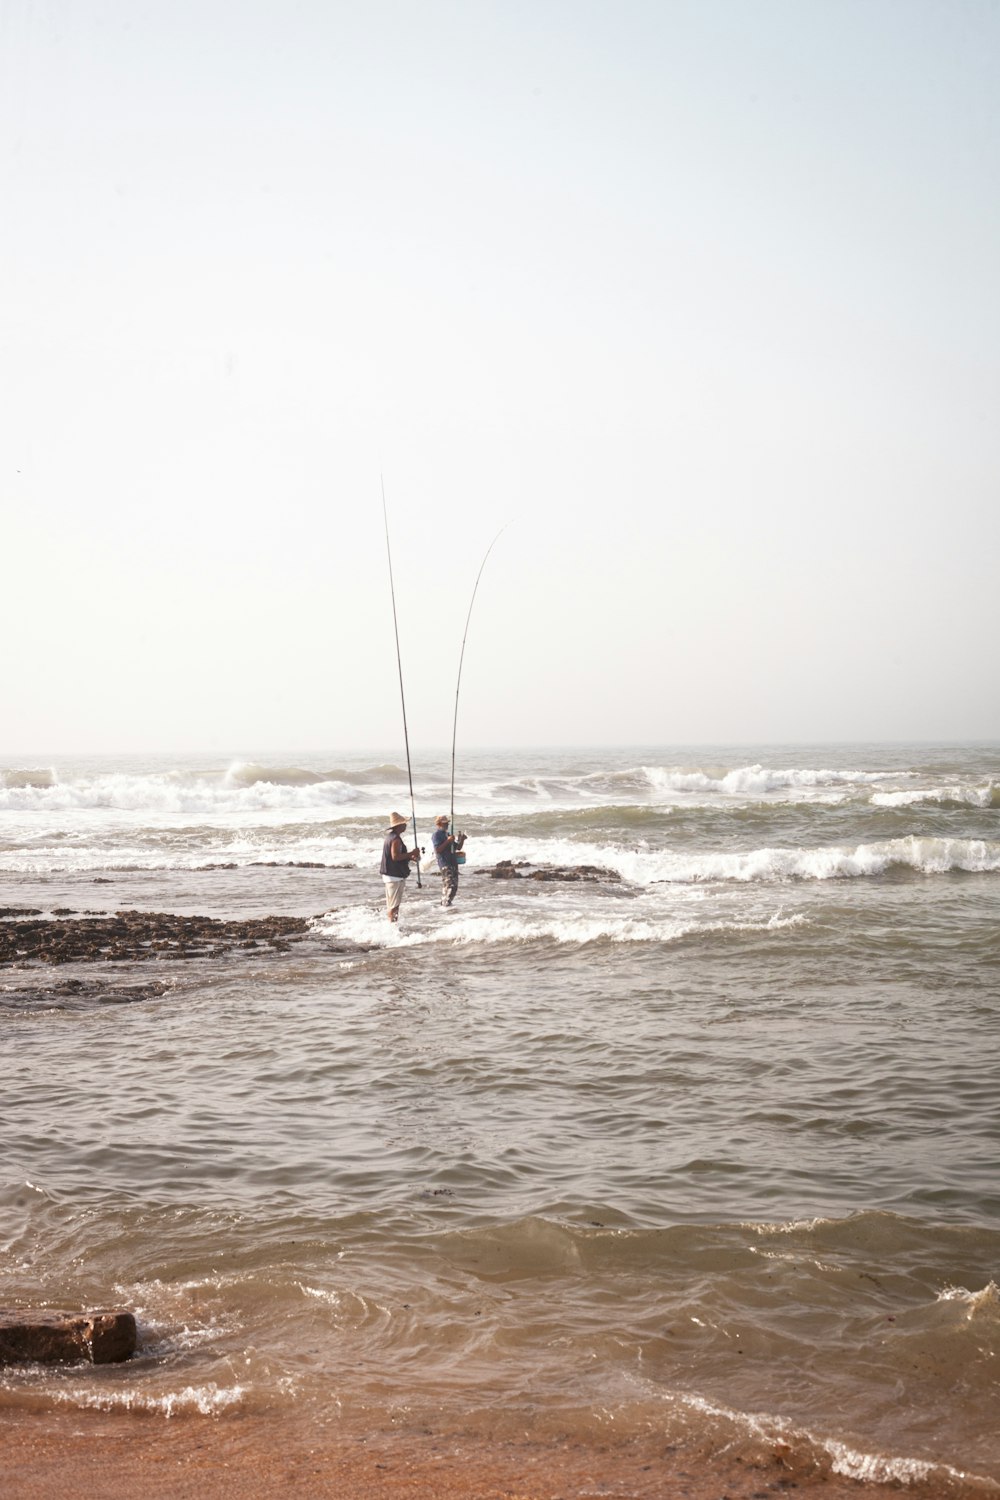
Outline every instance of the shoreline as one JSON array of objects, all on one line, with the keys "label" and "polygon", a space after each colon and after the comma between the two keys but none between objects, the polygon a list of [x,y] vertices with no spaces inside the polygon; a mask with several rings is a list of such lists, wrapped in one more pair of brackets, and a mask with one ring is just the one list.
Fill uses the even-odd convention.
[{"label": "shoreline", "polygon": [[[62,1496],[86,1493],[89,1500],[119,1500],[122,1495],[145,1493],[162,1500],[216,1500],[237,1495],[243,1500],[264,1500],[276,1491],[323,1500],[395,1500],[417,1497],[457,1500],[647,1500],[761,1500],[791,1493],[822,1496],[824,1500],[869,1500],[900,1491],[897,1484],[867,1483],[812,1469],[798,1471],[776,1454],[755,1459],[701,1453],[659,1440],[603,1445],[556,1439],[547,1442],[483,1440],[422,1429],[414,1432],[332,1432],[303,1417],[261,1414],[227,1418],[195,1417],[156,1419],[143,1415],[78,1411],[0,1413],[5,1472],[4,1493],[11,1500],[62,1500]],[[927,1497],[936,1492],[918,1485],[915,1493]]]}]

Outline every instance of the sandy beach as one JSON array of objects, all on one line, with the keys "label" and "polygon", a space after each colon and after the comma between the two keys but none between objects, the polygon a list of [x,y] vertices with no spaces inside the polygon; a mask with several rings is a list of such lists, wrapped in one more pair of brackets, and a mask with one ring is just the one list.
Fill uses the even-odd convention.
[{"label": "sandy beach", "polygon": [[695,1454],[655,1441],[623,1447],[597,1447],[576,1442],[487,1444],[432,1432],[334,1436],[293,1420],[254,1417],[228,1421],[183,1419],[165,1423],[141,1417],[80,1413],[55,1419],[49,1414],[16,1417],[6,1413],[0,1424],[5,1464],[4,1494],[11,1500],[49,1500],[85,1494],[89,1500],[119,1500],[122,1495],[146,1494],[160,1500],[209,1500],[236,1495],[251,1500],[278,1492],[343,1500],[400,1500],[404,1497],[439,1497],[450,1500],[584,1500],[601,1495],[622,1500],[756,1500],[789,1493],[818,1495],[827,1500],[875,1499],[885,1488],[816,1472],[796,1472],[778,1456],[758,1462]]}]

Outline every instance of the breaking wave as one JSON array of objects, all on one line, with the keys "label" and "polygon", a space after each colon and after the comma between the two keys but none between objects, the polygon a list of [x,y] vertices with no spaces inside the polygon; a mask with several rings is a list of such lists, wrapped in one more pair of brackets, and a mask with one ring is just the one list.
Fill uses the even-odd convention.
[{"label": "breaking wave", "polygon": [[940,1486],[938,1493],[943,1494],[962,1488],[969,1482],[980,1485],[988,1493],[996,1488],[988,1478],[981,1478],[947,1464],[902,1455],[867,1452],[849,1443],[813,1432],[784,1417],[771,1413],[743,1411],[696,1395],[678,1393],[674,1398],[679,1406],[731,1429],[737,1434],[763,1445],[765,1452],[778,1457],[795,1457],[799,1463],[810,1462],[820,1474],[825,1470],[861,1482],[883,1485],[922,1486]]},{"label": "breaking wave", "polygon": [[223,1410],[243,1405],[246,1395],[244,1388],[237,1386],[225,1388],[210,1382],[199,1386],[188,1386],[176,1391],[158,1394],[135,1388],[117,1390],[105,1389],[98,1390],[79,1387],[53,1393],[51,1398],[55,1404],[69,1405],[81,1409],[131,1411],[153,1413],[169,1418],[179,1414],[192,1412],[207,1416],[215,1415]]},{"label": "breaking wave", "polygon": [[661,873],[647,878],[661,882],[823,880],[881,876],[895,869],[933,876],[952,872],[991,873],[1000,870],[1000,844],[983,840],[910,836],[851,847],[835,846],[814,848],[764,849],[730,854],[664,855],[650,862],[661,866]]},{"label": "breaking wave", "polygon": [[680,770],[657,767],[643,767],[643,773],[655,789],[673,792],[708,792],[729,796],[758,796],[787,791],[815,792],[819,790],[857,786],[865,787],[886,780],[886,773],[855,770],[840,771],[829,769],[766,768],[759,763],[746,767],[725,771]]},{"label": "breaking wave", "polygon": [[684,805],[702,798],[729,803],[760,799],[793,801],[842,800],[853,795],[867,798],[873,786],[909,780],[916,773],[802,768],[773,768],[757,763],[728,770],[722,767],[639,765],[618,770],[576,771],[522,776],[516,780],[501,781],[488,790],[492,800],[517,806],[534,802],[558,806],[589,805],[639,798],[642,806],[664,801]]},{"label": "breaking wave", "polygon": [[235,762],[226,773],[224,783],[227,787],[254,786],[262,784],[277,786],[318,786],[329,783],[351,786],[378,785],[399,785],[407,775],[404,770],[392,764],[383,764],[360,770],[337,769],[318,772],[295,767],[272,767],[253,763]]},{"label": "breaking wave", "polygon": [[49,787],[55,784],[56,778],[55,770],[49,768],[35,769],[23,769],[10,768],[0,770],[0,789],[38,788]]},{"label": "breaking wave", "polygon": [[483,916],[455,913],[430,926],[416,924],[426,920],[423,912],[406,914],[400,927],[389,926],[382,909],[352,907],[328,913],[314,921],[313,928],[318,936],[331,937],[370,947],[404,947],[443,943],[453,945],[490,944],[521,944],[549,940],[560,944],[583,945],[599,942],[621,944],[672,943],[690,936],[755,932],[772,932],[804,924],[803,915],[776,913],[765,919],[737,921],[654,921],[638,918],[560,914],[533,916],[510,914]]},{"label": "breaking wave", "polygon": [[955,872],[992,873],[1000,870],[1000,843],[973,839],[908,836],[853,846],[841,845],[758,849],[731,851],[626,849],[611,845],[560,840],[476,839],[476,864],[505,860],[571,865],[584,863],[609,869],[638,887],[660,883],[695,884],[719,882],[766,883],[878,877],[897,870],[933,876]]},{"label": "breaking wave", "polygon": [[948,787],[920,790],[916,789],[888,791],[872,793],[871,799],[872,805],[890,808],[913,807],[923,805],[947,808],[1000,808],[1000,783],[990,782],[984,786]]},{"label": "breaking wave", "polygon": [[358,799],[354,787],[340,780],[308,779],[311,773],[284,771],[284,781],[262,780],[255,773],[256,768],[247,768],[246,772],[220,779],[194,776],[109,774],[69,781],[36,782],[0,788],[0,810],[26,812],[56,812],[86,810],[106,810],[125,812],[222,814],[277,809],[307,811],[341,807]]}]

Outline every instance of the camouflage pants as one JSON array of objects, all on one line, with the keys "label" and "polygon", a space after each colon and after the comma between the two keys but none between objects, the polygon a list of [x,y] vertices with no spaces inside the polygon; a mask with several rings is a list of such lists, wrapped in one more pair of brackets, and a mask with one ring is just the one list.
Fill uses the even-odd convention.
[{"label": "camouflage pants", "polygon": [[440,870],[442,882],[442,906],[451,906],[457,893],[459,881],[458,867],[445,867]]}]

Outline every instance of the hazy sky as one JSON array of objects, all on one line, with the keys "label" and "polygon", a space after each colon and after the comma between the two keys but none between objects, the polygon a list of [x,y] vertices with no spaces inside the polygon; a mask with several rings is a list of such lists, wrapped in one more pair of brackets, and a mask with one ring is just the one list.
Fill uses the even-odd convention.
[{"label": "hazy sky", "polygon": [[506,523],[481,581],[465,657],[459,736],[470,745],[1000,737],[1000,88],[1000,5],[983,0],[192,0],[4,0],[0,40],[2,409],[3,686],[0,755],[30,751],[388,747],[402,741],[380,490],[386,478],[412,744],[448,744],[461,636],[474,577],[491,538]]}]

